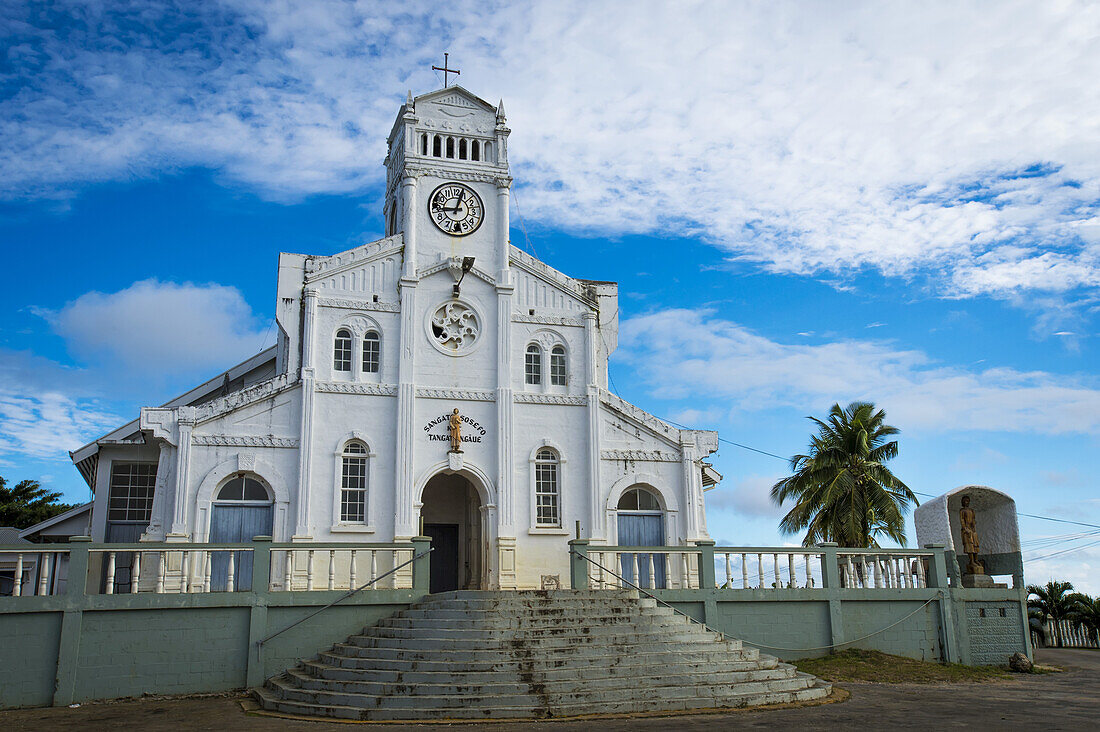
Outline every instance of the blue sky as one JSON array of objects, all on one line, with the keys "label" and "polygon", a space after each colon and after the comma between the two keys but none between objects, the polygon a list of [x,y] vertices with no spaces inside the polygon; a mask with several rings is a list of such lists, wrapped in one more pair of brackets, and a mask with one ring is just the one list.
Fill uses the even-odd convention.
[{"label": "blue sky", "polygon": [[[636,4],[630,15],[605,3],[460,3],[381,9],[370,3],[205,3],[188,10],[152,3],[0,4],[0,242],[7,264],[0,272],[0,475],[39,478],[75,501],[88,494],[64,453],[270,344],[277,252],[332,253],[380,235],[384,138],[407,89],[419,94],[441,84],[430,68],[448,50],[465,86],[491,100],[504,98],[512,133],[514,243],[573,276],[619,281],[622,335],[610,369],[617,393],[661,417],[717,430],[728,439],[784,456],[804,450],[811,427],[804,417],[859,397],[876,401],[903,432],[895,470],[915,491],[935,495],[967,482],[989,485],[1014,495],[1021,511],[1099,525],[1100,347],[1100,105],[1091,80],[1100,76],[1100,9],[1084,3],[934,4],[905,9],[872,3]],[[764,544],[798,540],[779,536],[766,490],[786,469],[777,459],[724,444],[715,462],[727,479],[708,499],[710,532],[723,543]],[[1029,581],[1065,576],[1095,594],[1100,555],[1085,527],[1022,519],[1028,558],[1072,550],[1029,565]]]}]

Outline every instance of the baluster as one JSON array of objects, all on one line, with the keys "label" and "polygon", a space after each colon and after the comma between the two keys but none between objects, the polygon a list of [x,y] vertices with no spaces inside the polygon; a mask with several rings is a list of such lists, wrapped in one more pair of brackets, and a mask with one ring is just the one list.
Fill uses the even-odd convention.
[{"label": "baluster", "polygon": [[42,596],[46,595],[48,586],[47,578],[49,570],[49,564],[47,560],[48,555],[45,553],[40,553],[38,560],[38,564],[40,579],[39,578],[38,595]]},{"label": "baluster", "polygon": [[597,558],[598,566],[596,567],[597,583],[597,589],[604,589],[604,567],[605,563],[604,558],[604,552],[597,552]]},{"label": "baluster", "polygon": [[328,590],[333,590],[335,587],[335,550],[330,550],[329,553],[328,578]]},{"label": "baluster", "polygon": [[882,588],[880,567],[877,555],[871,555],[872,584],[876,588]]},{"label": "baluster", "polygon": [[202,593],[210,593],[211,583],[212,557],[212,552],[208,551],[203,551],[202,554],[202,578]]},{"label": "baluster", "polygon": [[788,566],[789,580],[788,587],[793,588],[797,586],[795,568],[795,555],[792,553],[788,553]]},{"label": "baluster", "polygon": [[106,594],[114,594],[116,559],[116,553],[112,551],[108,553],[108,560],[106,586]]},{"label": "baluster", "polygon": [[858,587],[858,582],[855,576],[855,563],[852,555],[848,554],[846,557],[847,581],[846,587]]},{"label": "baluster", "polygon": [[132,584],[131,593],[135,594],[139,592],[141,570],[142,554],[141,550],[134,553],[134,556],[132,568]]},{"label": "baluster", "polygon": [[158,558],[155,594],[163,594],[164,590],[164,583],[166,559],[164,551],[157,551]]},{"label": "baluster", "polygon": [[912,588],[912,581],[910,571],[909,561],[907,557],[901,557],[899,561],[903,571],[904,583],[903,583],[906,588]]},{"label": "baluster", "polygon": [[314,550],[309,550],[307,556],[307,591],[314,591]]},{"label": "baluster", "polygon": [[376,580],[377,576],[377,550],[371,550],[370,576],[369,578],[372,584]]},{"label": "baluster", "polygon": [[764,572],[762,560],[763,555],[761,553],[757,553],[758,573],[758,579],[759,581],[758,588],[764,588],[765,586]]},{"label": "baluster", "polygon": [[349,589],[355,589],[357,585],[356,558],[356,550],[352,549],[350,553]]},{"label": "baluster", "polygon": [[182,575],[181,588],[181,592],[185,594],[191,592],[191,582],[190,569],[192,552],[184,549],[181,553],[181,569]]},{"label": "baluster", "polygon": [[648,571],[647,588],[652,589],[656,587],[655,578],[655,567],[654,554],[650,553],[648,556]]},{"label": "baluster", "polygon": [[682,581],[682,587],[686,589],[690,589],[690,571],[687,554],[686,552],[681,552],[680,555],[681,559]]},{"label": "baluster", "polygon": [[886,561],[889,580],[889,586],[893,589],[897,589],[899,585],[897,573],[897,568],[892,557],[887,556]]},{"label": "baluster", "polygon": [[779,559],[779,554],[773,552],[772,556],[773,560],[773,587],[778,588],[782,587]]},{"label": "baluster", "polygon": [[742,589],[748,589],[749,587],[748,583],[747,566],[747,553],[741,553],[741,563],[742,585]]},{"label": "baluster", "polygon": [[728,589],[732,589],[732,575],[731,556],[729,552],[724,553],[725,563],[725,567],[726,581],[724,586]]},{"label": "baluster", "polygon": [[923,557],[918,557],[916,561],[917,567],[917,573],[918,587],[927,588],[927,579]]},{"label": "baluster", "polygon": [[23,554],[18,552],[16,567],[13,580],[13,596],[18,597],[22,595]]},{"label": "baluster", "polygon": [[804,560],[805,578],[806,578],[804,587],[809,588],[814,587],[813,579],[811,573],[811,561],[810,554],[803,554]]},{"label": "baluster", "polygon": [[288,548],[285,552],[284,583],[284,590],[288,592],[292,590],[292,581],[293,563],[294,551]]},{"label": "baluster", "polygon": [[235,556],[236,552],[229,552],[229,557],[226,592],[235,592]]},{"label": "baluster", "polygon": [[631,553],[631,578],[634,584],[641,586],[640,578],[639,574],[638,557],[637,553]]},{"label": "baluster", "polygon": [[857,581],[857,585],[863,588],[867,588],[867,579],[868,575],[867,570],[867,557],[864,553],[859,556],[859,575]]}]

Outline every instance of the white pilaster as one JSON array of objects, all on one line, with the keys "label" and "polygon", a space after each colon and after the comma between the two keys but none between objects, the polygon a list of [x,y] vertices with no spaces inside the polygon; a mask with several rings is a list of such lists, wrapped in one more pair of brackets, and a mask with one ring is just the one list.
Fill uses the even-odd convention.
[{"label": "white pilaster", "polygon": [[316,312],[317,304],[317,290],[312,287],[306,287],[304,292],[305,298],[305,313],[303,327],[301,386],[301,418],[300,427],[298,483],[296,499],[297,504],[295,530],[292,540],[306,540],[311,538],[310,513],[310,506],[312,483],[312,444],[314,413],[315,389]]},{"label": "white pilaster", "polygon": [[171,530],[165,540],[186,540],[189,535],[187,528],[187,501],[189,489],[189,477],[191,442],[192,433],[195,420],[195,407],[182,406],[177,409],[177,427],[178,433],[177,458],[175,464],[175,502]]},{"label": "white pilaster", "polygon": [[163,541],[166,534],[165,526],[169,523],[167,515],[168,504],[167,494],[170,484],[170,479],[174,464],[175,447],[166,440],[161,440],[159,446],[159,452],[153,500],[151,511],[151,521],[146,531],[141,537],[141,541]]},{"label": "white pilaster", "polygon": [[[501,536],[514,538],[516,529],[515,500],[515,468],[513,435],[514,413],[512,379],[511,317],[513,288],[510,269],[505,267],[501,269],[497,293],[497,388],[496,392],[498,447],[498,500]],[[506,188],[503,205],[507,205],[507,194]],[[505,243],[505,263],[507,255]]]},{"label": "white pilaster", "polygon": [[588,538],[607,538],[607,531],[603,509],[600,469],[600,409],[597,361],[597,328],[596,313],[587,311],[584,315],[585,341],[585,369],[588,397],[587,411],[588,427],[588,473],[590,510],[590,524],[587,531],[582,534]]},{"label": "white pilaster", "polygon": [[415,279],[417,267],[417,230],[416,226],[417,216],[417,192],[418,186],[416,177],[411,175],[405,175],[401,181],[403,202],[402,206],[404,254],[403,278]]},{"label": "white pilaster", "polygon": [[511,285],[510,271],[510,211],[509,206],[511,178],[499,178],[497,182],[497,199],[496,238],[498,249],[498,265],[500,272],[498,283]]},{"label": "white pilaster", "polygon": [[681,441],[681,455],[683,494],[685,507],[683,512],[684,520],[685,539],[689,541],[706,538],[705,532],[701,530],[702,498],[701,472],[696,461],[697,453],[697,448],[694,441]]},{"label": "white pilaster", "polygon": [[417,279],[404,276],[400,282],[401,312],[401,328],[399,349],[396,440],[395,461],[395,514],[394,537],[408,537],[419,534],[414,503],[415,385],[414,381],[415,353],[417,339],[416,318],[416,295]]}]

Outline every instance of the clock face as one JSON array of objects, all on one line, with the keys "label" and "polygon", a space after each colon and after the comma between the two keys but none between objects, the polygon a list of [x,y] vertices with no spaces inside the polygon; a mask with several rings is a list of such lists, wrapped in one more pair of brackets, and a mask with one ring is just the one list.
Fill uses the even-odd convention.
[{"label": "clock face", "polygon": [[464,185],[456,183],[450,183],[439,186],[432,192],[428,205],[430,217],[437,227],[444,232],[453,236],[463,236],[473,233],[480,225],[483,219],[484,209],[482,202],[474,190]]}]

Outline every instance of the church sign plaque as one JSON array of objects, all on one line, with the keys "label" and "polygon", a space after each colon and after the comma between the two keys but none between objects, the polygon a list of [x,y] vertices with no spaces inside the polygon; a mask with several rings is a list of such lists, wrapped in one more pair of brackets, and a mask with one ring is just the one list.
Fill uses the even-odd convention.
[{"label": "church sign plaque", "polygon": [[[443,414],[430,420],[424,425],[423,430],[426,434],[429,441],[449,442],[451,438],[449,427],[450,414]],[[463,430],[460,439],[461,443],[480,443],[487,432],[478,422],[466,415],[459,415],[461,422],[469,427],[469,431]],[[442,427],[442,431],[432,431],[438,427]]]}]

